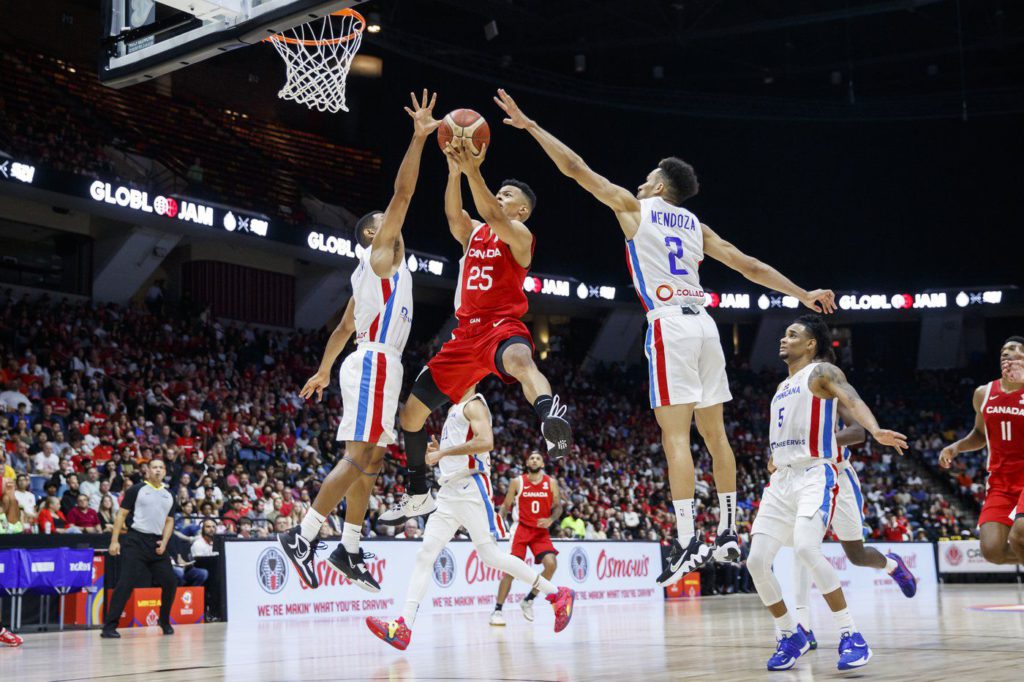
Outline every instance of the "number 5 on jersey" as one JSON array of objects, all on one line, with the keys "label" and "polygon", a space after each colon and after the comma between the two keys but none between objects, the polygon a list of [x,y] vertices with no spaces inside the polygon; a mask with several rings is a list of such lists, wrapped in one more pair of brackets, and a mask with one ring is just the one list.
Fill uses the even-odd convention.
[{"label": "number 5 on jersey", "polygon": [[490,290],[493,284],[493,280],[490,273],[493,271],[493,266],[472,266],[469,270],[466,285],[467,290]]}]

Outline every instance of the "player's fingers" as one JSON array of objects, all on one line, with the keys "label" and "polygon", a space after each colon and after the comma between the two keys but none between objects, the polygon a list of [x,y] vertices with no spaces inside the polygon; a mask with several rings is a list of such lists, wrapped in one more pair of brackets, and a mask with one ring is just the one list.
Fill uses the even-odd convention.
[{"label": "player's fingers", "polygon": [[436,104],[437,94],[438,93],[434,92],[431,97],[430,102],[428,108],[432,110]]},{"label": "player's fingers", "polygon": [[427,88],[423,88],[422,101],[422,106],[426,106],[426,104],[428,100],[428,92]]},{"label": "player's fingers", "polygon": [[413,110],[412,110],[408,107],[403,107],[406,113],[412,117],[415,117],[415,114]]},{"label": "player's fingers", "polygon": [[503,110],[507,112],[508,111],[508,107],[507,106],[499,97],[495,96],[496,97],[493,97],[494,102]]},{"label": "player's fingers", "polygon": [[410,97],[413,107],[414,110],[418,109],[418,101],[415,94],[416,93],[410,92]]}]

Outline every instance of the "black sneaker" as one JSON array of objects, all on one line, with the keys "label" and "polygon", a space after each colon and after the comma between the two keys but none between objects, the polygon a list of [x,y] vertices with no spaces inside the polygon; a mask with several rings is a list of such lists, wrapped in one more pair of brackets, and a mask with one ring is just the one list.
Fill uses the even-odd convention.
[{"label": "black sneaker", "polygon": [[173,635],[175,631],[174,631],[173,627],[169,624],[161,624],[160,626],[162,630],[163,635]]},{"label": "black sneaker", "polygon": [[380,592],[381,586],[373,577],[368,570],[365,563],[366,559],[375,558],[374,554],[366,552],[361,548],[355,553],[348,552],[343,545],[339,544],[335,551],[328,557],[328,565],[349,579],[352,583],[365,590],[373,593]]},{"label": "black sneaker", "polygon": [[310,588],[318,588],[319,582],[315,570],[315,558],[316,546],[320,542],[312,543],[302,536],[300,526],[296,526],[278,535],[278,540],[284,552],[291,562],[303,582]]},{"label": "black sneaker", "polygon": [[104,628],[100,634],[101,638],[113,639],[117,639],[121,638],[120,633],[115,629],[110,629]]},{"label": "black sneaker", "polygon": [[658,585],[664,587],[670,585],[684,575],[699,569],[711,560],[713,551],[711,547],[698,540],[697,536],[693,536],[685,550],[680,544],[678,540],[673,540],[668,559],[668,564],[657,580]]},{"label": "black sneaker", "polygon": [[713,551],[714,560],[718,562],[725,562],[734,563],[739,561],[740,553],[737,534],[734,530],[730,530],[718,535],[715,541],[715,547]]},{"label": "black sneaker", "polygon": [[572,433],[570,425],[564,417],[568,406],[560,405],[559,395],[554,395],[548,416],[542,422],[541,428],[542,434],[546,442],[547,451],[552,460],[559,460],[569,454],[572,442]]}]

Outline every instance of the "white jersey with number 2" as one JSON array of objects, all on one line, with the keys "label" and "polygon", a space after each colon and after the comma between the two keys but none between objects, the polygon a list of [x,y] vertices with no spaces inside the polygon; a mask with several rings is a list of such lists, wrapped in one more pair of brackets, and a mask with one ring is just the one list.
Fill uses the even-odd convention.
[{"label": "white jersey with number 2", "polygon": [[704,257],[702,225],[696,216],[685,208],[671,204],[658,196],[640,200],[640,222],[636,233],[626,244],[628,266],[637,292],[646,310],[667,306],[704,305],[705,293],[701,286],[698,270]]}]

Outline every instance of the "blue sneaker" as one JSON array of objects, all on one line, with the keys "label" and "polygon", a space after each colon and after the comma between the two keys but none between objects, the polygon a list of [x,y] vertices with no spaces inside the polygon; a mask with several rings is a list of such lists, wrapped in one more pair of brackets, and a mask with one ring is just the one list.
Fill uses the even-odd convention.
[{"label": "blue sneaker", "polygon": [[898,585],[905,596],[911,598],[916,595],[917,581],[900,556],[891,552],[885,555],[897,563],[897,568],[889,575]]},{"label": "blue sneaker", "polygon": [[803,626],[798,624],[798,628],[801,633],[803,633],[808,642],[809,646],[809,650],[815,650],[818,648],[818,644],[812,630],[805,629]]},{"label": "blue sneaker", "polygon": [[777,649],[767,664],[768,671],[779,671],[791,669],[798,658],[809,650],[809,645],[802,629],[798,627],[797,631],[793,634],[782,638],[778,641]]},{"label": "blue sneaker", "polygon": [[842,635],[838,649],[840,655],[837,668],[842,671],[859,668],[867,664],[873,654],[866,642],[859,632],[853,633],[846,633]]}]

